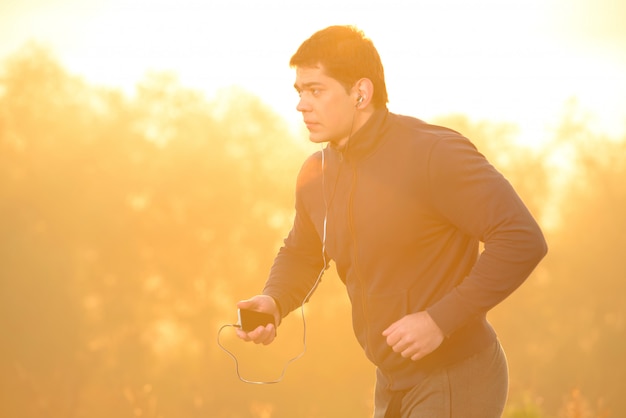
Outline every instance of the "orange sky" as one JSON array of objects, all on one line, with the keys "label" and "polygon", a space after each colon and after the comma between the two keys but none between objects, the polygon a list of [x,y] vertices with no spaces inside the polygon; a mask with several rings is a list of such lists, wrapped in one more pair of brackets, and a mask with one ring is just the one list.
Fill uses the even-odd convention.
[{"label": "orange sky", "polygon": [[0,5],[0,58],[15,51],[30,38],[50,46],[68,70],[83,76],[90,82],[121,87],[131,92],[148,70],[174,71],[186,86],[205,90],[210,97],[219,87],[239,85],[255,93],[296,125],[299,117],[295,110],[296,96],[293,90],[293,72],[287,67],[288,59],[302,41],[315,31],[331,24],[355,24],[364,30],[378,48],[384,63],[387,76],[391,110],[427,119],[441,114],[464,113],[473,118],[511,122],[522,126],[522,138],[529,142],[541,141],[558,120],[568,99],[576,96],[582,112],[592,112],[596,130],[622,136],[626,129],[626,29],[621,21],[626,14],[626,3],[615,0],[423,0],[355,1],[327,0],[303,3],[286,0],[3,0]]}]

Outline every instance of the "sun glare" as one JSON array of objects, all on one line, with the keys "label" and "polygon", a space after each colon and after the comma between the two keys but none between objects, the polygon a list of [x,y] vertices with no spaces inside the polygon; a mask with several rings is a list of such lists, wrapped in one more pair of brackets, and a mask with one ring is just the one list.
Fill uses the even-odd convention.
[{"label": "sun glare", "polygon": [[[246,0],[233,2],[185,0],[178,2],[168,0],[150,1],[94,0],[90,2],[59,0],[54,8],[43,1],[12,8],[11,20],[24,22],[21,26],[4,27],[1,33],[17,47],[19,38],[33,38],[49,44],[68,68],[95,83],[116,86],[132,94],[136,85],[148,71],[174,72],[184,85],[202,90],[211,96],[223,87],[237,85],[257,94],[295,127],[300,127],[300,117],[295,110],[296,99],[291,88],[294,76],[287,63],[299,43],[315,31],[331,24],[355,24],[374,40],[385,65],[391,110],[427,119],[447,114],[466,114],[472,119],[511,123],[520,126],[520,142],[531,145],[545,142],[565,103],[574,98],[593,115],[596,129],[617,136],[624,134],[626,107],[626,62],[610,56],[611,49],[594,48],[572,35],[563,19],[580,22],[580,16],[570,10],[574,6],[558,0],[494,1],[425,0],[414,2],[393,0],[380,7],[372,2],[344,2],[342,7],[328,0],[316,3],[316,8],[302,9],[286,1],[274,0],[260,4]],[[590,28],[599,26],[590,15]]]}]

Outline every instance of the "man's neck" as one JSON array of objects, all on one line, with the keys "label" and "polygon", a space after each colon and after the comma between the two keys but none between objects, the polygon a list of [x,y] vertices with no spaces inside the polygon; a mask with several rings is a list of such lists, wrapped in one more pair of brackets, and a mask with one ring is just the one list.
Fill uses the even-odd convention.
[{"label": "man's neck", "polygon": [[354,117],[349,135],[343,138],[338,141],[333,142],[333,147],[339,151],[344,151],[348,146],[350,141],[356,132],[357,132],[364,126],[374,113],[375,109],[371,108],[372,109],[357,110]]}]

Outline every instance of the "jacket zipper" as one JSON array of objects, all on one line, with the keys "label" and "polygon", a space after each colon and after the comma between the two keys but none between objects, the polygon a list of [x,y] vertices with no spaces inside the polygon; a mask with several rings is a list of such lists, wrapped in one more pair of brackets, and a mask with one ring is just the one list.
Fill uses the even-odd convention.
[{"label": "jacket zipper", "polygon": [[[362,313],[363,320],[365,328],[366,346],[366,355],[374,360],[374,356],[371,349],[370,334],[370,325],[366,315],[367,310],[366,297],[366,287],[363,281],[359,264],[358,253],[358,243],[355,231],[354,218],[353,214],[354,208],[354,198],[357,181],[357,170],[355,164],[350,164],[352,171],[352,181],[350,189],[348,204],[348,223],[354,254],[353,258],[354,268],[360,288],[361,295],[360,306]],[[390,377],[385,376],[389,381]]]},{"label": "jacket zipper", "polygon": [[[366,355],[373,360],[376,365],[378,362],[371,349],[370,332],[370,324],[367,319],[366,288],[361,273],[358,256],[358,243],[355,231],[353,208],[354,208],[354,198],[357,181],[357,171],[356,164],[350,164],[352,171],[352,183],[349,191],[348,210],[348,223],[354,254],[353,258],[354,268],[360,288],[361,296],[360,306],[362,313],[363,320],[365,328],[366,346]],[[385,377],[389,386],[393,386],[393,377],[378,366],[379,370]]]}]

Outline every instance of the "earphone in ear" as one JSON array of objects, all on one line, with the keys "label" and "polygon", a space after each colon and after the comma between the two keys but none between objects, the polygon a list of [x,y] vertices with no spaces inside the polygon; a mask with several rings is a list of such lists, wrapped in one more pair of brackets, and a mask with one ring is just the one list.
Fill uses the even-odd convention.
[{"label": "earphone in ear", "polygon": [[357,102],[355,106],[355,107],[359,107],[362,102],[363,102],[364,98],[363,96],[358,96],[357,98]]}]

